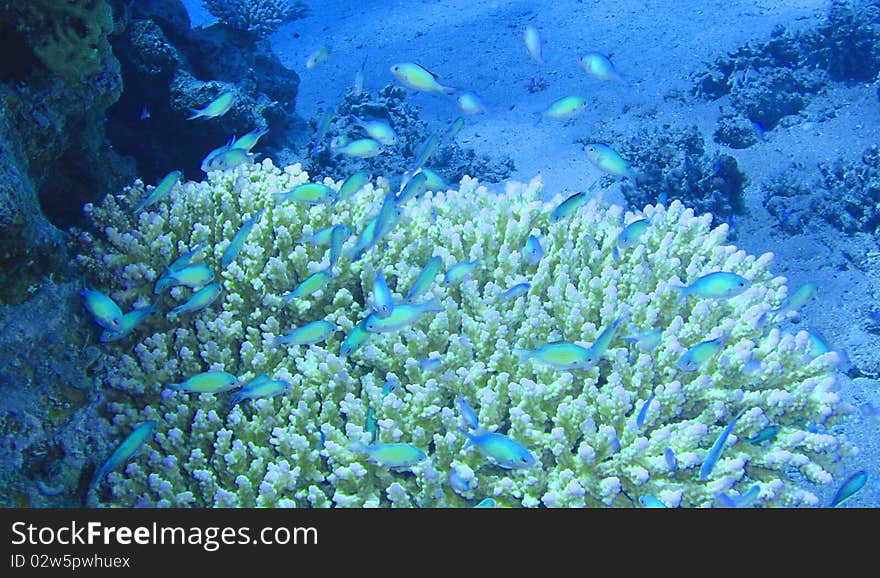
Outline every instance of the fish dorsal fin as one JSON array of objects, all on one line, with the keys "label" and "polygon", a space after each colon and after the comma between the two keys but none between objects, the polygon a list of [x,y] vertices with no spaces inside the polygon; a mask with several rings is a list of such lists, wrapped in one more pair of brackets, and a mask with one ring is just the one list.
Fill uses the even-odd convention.
[{"label": "fish dorsal fin", "polygon": [[436,79],[441,78],[443,78],[438,74],[436,73],[424,66],[417,62],[413,63],[415,64],[427,72],[433,77]]}]

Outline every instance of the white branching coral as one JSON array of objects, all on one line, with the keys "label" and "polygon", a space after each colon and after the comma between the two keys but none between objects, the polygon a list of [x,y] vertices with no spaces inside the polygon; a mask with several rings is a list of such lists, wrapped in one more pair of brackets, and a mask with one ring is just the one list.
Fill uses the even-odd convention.
[{"label": "white branching coral", "polygon": [[[104,503],[123,505],[222,506],[469,506],[488,496],[512,506],[639,506],[639,497],[652,496],[673,507],[714,506],[719,495],[740,496],[758,484],[758,505],[811,505],[817,499],[793,477],[828,484],[852,446],[832,428],[842,411],[834,373],[837,354],[812,355],[808,337],[783,333],[762,316],[785,296],[785,280],[769,273],[771,254],[755,257],[725,243],[726,225],[710,230],[710,216],[699,217],[676,201],[667,206],[647,206],[639,216],[593,199],[572,216],[551,223],[539,178],[495,194],[466,176],[457,190],[426,194],[405,204],[398,222],[356,262],[348,253],[369,220],[379,212],[389,185],[382,177],[336,205],[279,202],[272,196],[309,181],[298,165],[280,169],[267,160],[176,186],[166,202],[133,219],[127,210],[146,194],[142,182],[88,210],[98,233],[82,235],[80,263],[125,310],[151,305],[153,283],[171,261],[201,243],[223,293],[208,309],[184,318],[165,318],[166,311],[188,298],[191,290],[177,286],[159,300],[156,313],[127,339],[108,344],[101,383],[121,438],[144,419],[158,420],[154,439],[122,470],[111,473],[97,493]],[[424,265],[436,254],[444,264],[423,301],[435,300],[441,309],[396,332],[370,334],[365,344],[346,357],[339,345],[369,313],[374,274],[381,269],[396,303],[401,302]],[[292,385],[283,395],[230,405],[230,394],[188,394],[164,387],[207,370],[224,370],[244,381],[263,373]],[[460,394],[477,413],[480,426],[521,443],[539,460],[532,468],[503,470],[466,443],[455,401]],[[566,372],[520,358],[513,352],[563,340],[589,346],[616,318],[625,320],[596,367]],[[300,240],[336,223],[353,230],[330,280],[313,295],[284,303],[283,295],[311,274],[329,267],[329,249]],[[674,287],[723,269],[752,281],[747,291],[731,299],[680,298]],[[370,462],[359,444],[369,444],[374,434],[378,443],[409,443],[428,454],[419,464],[396,469]],[[322,343],[306,346],[273,347],[274,338],[315,320],[329,320],[338,330]],[[727,337],[719,351],[696,371],[680,371],[676,362],[688,347],[723,334]],[[219,260],[241,224],[265,207],[235,260],[223,271]],[[614,252],[621,229],[640,216],[650,223],[636,245]],[[699,472],[720,432],[743,410],[705,482]],[[445,285],[442,273],[467,260],[479,264],[462,282]],[[529,234],[540,235],[545,254],[535,266],[522,253]],[[660,328],[662,338],[656,348],[642,347],[622,337]],[[502,293],[522,281],[530,283],[527,293],[508,299]],[[746,441],[771,426],[780,428],[765,441]],[[325,180],[324,184],[337,190],[343,181]]]}]

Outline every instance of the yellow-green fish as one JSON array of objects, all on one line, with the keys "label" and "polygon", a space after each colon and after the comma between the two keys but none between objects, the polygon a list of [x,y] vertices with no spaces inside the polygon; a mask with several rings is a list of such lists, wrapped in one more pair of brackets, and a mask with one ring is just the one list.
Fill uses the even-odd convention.
[{"label": "yellow-green fish", "polygon": [[260,138],[269,132],[268,127],[263,129],[255,129],[237,139],[231,144],[231,148],[241,149],[249,151],[255,146]]},{"label": "yellow-green fish", "polygon": [[790,312],[795,311],[804,305],[818,291],[818,287],[815,283],[809,282],[800,287],[790,296],[781,303],[777,308],[770,311],[778,319]]},{"label": "yellow-green fish", "polygon": [[575,212],[589,201],[590,197],[589,195],[601,180],[597,178],[586,190],[574,194],[568,197],[553,209],[550,214],[549,219],[550,223],[556,223],[569,216]]},{"label": "yellow-green fish", "polygon": [[282,336],[277,336],[273,341],[272,345],[275,347],[282,345],[313,345],[325,340],[337,330],[334,324],[325,320],[318,320],[295,329],[286,335]]},{"label": "yellow-green fish", "polygon": [[342,254],[342,246],[351,234],[350,228],[343,224],[338,224],[331,227],[330,238],[329,263],[329,270],[332,272],[339,258]]},{"label": "yellow-green fish", "polygon": [[430,258],[411,285],[405,297],[405,301],[409,302],[427,292],[439,271],[442,264],[441,258],[436,255]]},{"label": "yellow-green fish", "polygon": [[84,299],[84,304],[86,308],[92,316],[96,323],[105,329],[115,332],[121,331],[123,327],[123,314],[121,310],[114,300],[100,291],[85,288],[79,292]]},{"label": "yellow-green fish", "polygon": [[699,370],[702,367],[722,349],[730,335],[726,334],[717,338],[699,343],[691,347],[680,356],[676,364],[678,368],[682,371],[690,372]]},{"label": "yellow-green fish", "polygon": [[230,91],[221,94],[214,100],[201,109],[191,109],[191,115],[186,120],[191,120],[202,117],[207,118],[214,118],[223,115],[232,107],[234,100],[234,93]]},{"label": "yellow-green fish", "polygon": [[440,139],[439,133],[434,133],[425,140],[420,147],[411,168],[411,173],[414,173],[423,167],[430,156],[438,146]]},{"label": "yellow-green fish", "polygon": [[115,450],[99,469],[96,471],[90,484],[90,491],[98,486],[106,475],[128,461],[153,434],[157,425],[156,420],[149,420],[137,426]]},{"label": "yellow-green fish", "polygon": [[115,331],[107,329],[103,331],[99,337],[100,342],[105,343],[119,340],[127,336],[151,314],[157,311],[156,305],[154,304],[147,307],[135,309],[123,315],[121,323],[121,327],[119,331]]},{"label": "yellow-green fish", "polygon": [[605,144],[597,143],[592,143],[585,146],[584,150],[588,159],[598,168],[604,172],[612,175],[626,177],[635,182],[635,174],[624,159],[613,149]]},{"label": "yellow-green fish", "polygon": [[472,409],[463,396],[459,394],[455,401],[456,406],[459,411],[459,414],[468,429],[479,430],[479,421],[476,412]]},{"label": "yellow-green fish", "polygon": [[314,273],[307,278],[294,289],[283,296],[283,304],[286,305],[294,298],[302,298],[307,297],[322,289],[331,278],[332,276],[327,270],[322,270]]},{"label": "yellow-green fish", "polygon": [[527,263],[532,266],[537,266],[540,262],[543,255],[543,249],[539,239],[533,235],[528,236],[523,252],[524,258]]},{"label": "yellow-green fish", "polygon": [[586,204],[589,199],[587,192],[578,192],[568,197],[553,209],[549,217],[550,222],[554,223],[558,222],[572,214],[582,206]]},{"label": "yellow-green fish", "polygon": [[808,331],[809,354],[814,358],[829,352],[830,348],[824,339],[819,335],[813,331]]},{"label": "yellow-green fish", "polygon": [[346,179],[341,186],[337,194],[335,202],[339,202],[354,196],[359,191],[370,181],[371,175],[364,171],[360,171],[353,174]]},{"label": "yellow-green fish", "polygon": [[580,58],[579,62],[581,67],[587,75],[597,79],[605,81],[610,80],[623,80],[621,76],[607,56],[598,52],[590,51]]},{"label": "yellow-green fish", "polygon": [[187,252],[176,258],[172,263],[167,266],[167,271],[177,271],[197,263],[205,258],[199,254],[206,248],[206,243],[200,242]]},{"label": "yellow-green fish", "polygon": [[312,205],[327,204],[335,201],[337,193],[333,189],[326,185],[319,183],[304,183],[289,191],[271,194],[277,202],[292,201]]},{"label": "yellow-green fish", "polygon": [[233,148],[232,146],[235,142],[235,136],[233,135],[227,142],[227,143],[210,151],[202,160],[200,166],[201,170],[207,173],[211,168],[212,164],[217,156],[227,152]]},{"label": "yellow-green fish", "polygon": [[364,228],[356,240],[355,245],[351,247],[345,252],[345,256],[355,261],[359,260],[368,249],[372,247],[372,242],[377,225],[378,219],[378,215],[368,220]]},{"label": "yellow-green fish", "polygon": [[531,287],[531,283],[523,282],[515,285],[509,288],[500,294],[503,299],[514,299],[527,293]]},{"label": "yellow-green fish", "polygon": [[394,307],[392,299],[392,294],[387,284],[381,271],[377,271],[374,279],[372,307],[374,312],[381,318],[386,318],[390,316]]},{"label": "yellow-green fish", "polygon": [[365,66],[367,57],[365,56],[360,67],[356,73],[352,89],[353,94],[356,96],[360,95],[364,91],[365,73]]},{"label": "yellow-green fish", "polygon": [[712,446],[709,450],[701,466],[699,473],[699,481],[706,481],[721,453],[727,438],[735,426],[736,422],[744,413],[746,408],[744,408],[737,413],[726,427],[722,431],[716,439]]},{"label": "yellow-green fish", "polygon": [[218,297],[222,289],[220,285],[216,283],[211,283],[194,292],[186,302],[171,309],[167,315],[169,317],[196,312],[206,308]]},{"label": "yellow-green fish", "polygon": [[480,261],[466,261],[464,262],[456,263],[447,271],[444,277],[444,283],[447,285],[457,284],[468,278],[476,269],[480,265]]},{"label": "yellow-green fish", "polygon": [[178,170],[174,170],[165,175],[154,188],[146,198],[135,207],[134,212],[138,213],[147,207],[166,197],[178,182],[182,176],[182,172]]},{"label": "yellow-green fish", "polygon": [[725,299],[734,297],[746,291],[752,285],[749,280],[733,272],[718,271],[704,275],[697,279],[692,284],[685,286],[669,286],[680,292],[679,302],[691,295],[695,295],[706,298]]},{"label": "yellow-green fish", "polygon": [[641,238],[647,230],[650,223],[647,219],[642,218],[634,221],[625,226],[622,231],[618,234],[616,243],[612,250],[612,255],[615,260],[619,260],[621,252],[636,246]]},{"label": "yellow-green fish", "polygon": [[641,238],[647,230],[650,223],[646,218],[640,218],[626,225],[618,235],[616,241],[616,247],[621,250],[625,250],[636,246]]},{"label": "yellow-green fish", "polygon": [[351,234],[351,230],[347,225],[341,224],[327,226],[309,235],[300,238],[298,242],[324,246],[332,244],[333,232],[337,226],[342,229],[343,233],[346,233],[346,236]]},{"label": "yellow-green fish", "polygon": [[378,435],[378,424],[375,418],[374,412],[372,406],[368,405],[365,419],[364,430],[371,434],[371,443],[375,443]]},{"label": "yellow-green fish", "polygon": [[228,147],[203,162],[201,168],[206,173],[219,170],[224,171],[232,169],[239,165],[250,161],[254,155],[245,149],[234,148]]},{"label": "yellow-green fish", "polygon": [[622,315],[614,321],[598,335],[596,339],[589,349],[592,362],[595,365],[604,355],[612,342],[623,319]]},{"label": "yellow-green fish", "polygon": [[430,93],[447,94],[453,93],[457,89],[450,87],[441,85],[436,81],[437,76],[431,72],[419,65],[414,63],[401,63],[392,65],[390,69],[395,78],[402,84],[412,89]]},{"label": "yellow-green fish", "polygon": [[752,506],[758,499],[760,495],[760,484],[753,484],[750,489],[743,494],[735,497],[725,494],[718,494],[716,497],[724,508],[747,508]]},{"label": "yellow-green fish", "polygon": [[192,288],[200,287],[214,280],[214,272],[205,264],[200,262],[176,270],[168,269],[156,282],[154,289],[154,294],[158,294],[170,287],[182,285]]},{"label": "yellow-green fish", "polygon": [[652,389],[646,401],[642,405],[637,415],[636,420],[636,427],[641,428],[644,424],[648,409],[649,409],[650,405],[654,398],[654,390]]},{"label": "yellow-green fish", "polygon": [[331,53],[328,47],[322,45],[311,54],[309,56],[306,61],[305,65],[307,69],[313,69],[313,68],[329,59]]},{"label": "yellow-green fish", "polygon": [[538,31],[533,25],[527,25],[523,34],[523,40],[529,57],[540,66],[544,65],[542,54],[542,42]]},{"label": "yellow-green fish", "polygon": [[324,112],[318,124],[315,137],[311,151],[311,156],[316,156],[318,152],[319,144],[326,134],[334,117],[334,113],[333,109],[329,109]]},{"label": "yellow-green fish", "polygon": [[387,121],[378,119],[370,120],[363,120],[352,113],[351,117],[357,125],[364,129],[371,138],[383,145],[389,146],[397,144],[398,138],[394,130]]},{"label": "yellow-green fish", "polygon": [[772,441],[781,429],[781,426],[777,425],[773,425],[764,428],[757,432],[755,435],[745,439],[745,441],[756,445],[766,441]]},{"label": "yellow-green fish", "polygon": [[397,331],[415,323],[426,313],[443,311],[443,308],[436,299],[425,303],[417,304],[400,303],[394,305],[391,314],[387,317],[383,318],[375,311],[369,314],[364,321],[364,327],[368,332],[375,333],[385,333]]},{"label": "yellow-green fish", "polygon": [[342,138],[336,138],[331,144],[331,148],[334,152],[348,156],[359,158],[369,158],[374,157],[384,152],[380,143],[372,138],[358,139],[352,141]]},{"label": "yellow-green fish", "polygon": [[459,116],[451,123],[445,134],[447,139],[454,139],[463,127],[465,125],[466,121],[464,117]]},{"label": "yellow-green fish", "polygon": [[253,380],[247,384],[233,395],[231,401],[231,405],[235,405],[246,399],[252,400],[257,399],[271,398],[291,390],[291,384],[283,380],[271,380],[267,378],[257,381]]},{"label": "yellow-green fish", "polygon": [[220,263],[222,270],[229,266],[240,252],[246,239],[254,225],[260,220],[266,209],[261,207],[252,217],[246,220],[235,234],[229,244],[224,251]]},{"label": "yellow-green fish", "polygon": [[188,393],[220,393],[231,390],[238,386],[238,379],[233,375],[224,371],[208,371],[190,377],[182,382],[178,383],[167,384],[166,387],[173,390]]},{"label": "yellow-green fish", "polygon": [[441,176],[434,171],[424,167],[420,170],[426,177],[425,185],[428,191],[445,191],[451,188],[448,185]]},{"label": "yellow-green fish", "polygon": [[366,318],[353,327],[352,331],[348,334],[340,346],[339,356],[345,359],[365,344],[368,339],[373,335],[365,327]]},{"label": "yellow-green fish", "polygon": [[656,497],[649,495],[644,495],[639,497],[639,503],[645,508],[666,508],[666,505]]},{"label": "yellow-green fish", "polygon": [[393,229],[401,212],[395,201],[396,196],[390,189],[385,195],[382,205],[375,219],[375,223],[370,241],[370,246],[376,245],[383,237]]},{"label": "yellow-green fish", "polygon": [[524,446],[502,434],[479,431],[472,433],[460,427],[456,428],[468,438],[465,448],[473,444],[485,457],[491,458],[499,467],[506,469],[525,469],[530,468],[537,464],[537,459]]},{"label": "yellow-green fish", "polygon": [[591,349],[569,342],[553,342],[533,350],[521,349],[513,349],[513,353],[518,356],[521,361],[534,360],[560,370],[573,370],[590,369],[595,363]]},{"label": "yellow-green fish", "polygon": [[415,198],[423,194],[427,189],[427,174],[422,170],[420,170],[406,183],[396,198],[396,203],[401,204],[413,198]]},{"label": "yellow-green fish", "polygon": [[481,97],[476,93],[472,91],[466,91],[457,98],[457,103],[461,111],[465,114],[472,115],[485,113],[487,110],[485,103]]},{"label": "yellow-green fish", "polygon": [[586,107],[587,103],[586,99],[580,96],[573,95],[561,98],[555,101],[541,113],[544,117],[560,119],[569,118],[581,112]]},{"label": "yellow-green fish", "polygon": [[624,340],[635,344],[638,349],[642,351],[650,351],[657,347],[661,341],[662,337],[662,328],[655,328],[644,332],[636,332],[621,338]]},{"label": "yellow-green fish", "polygon": [[865,485],[868,479],[868,473],[864,470],[860,470],[848,478],[838,490],[830,503],[830,507],[837,507],[856,493]]},{"label": "yellow-green fish", "polygon": [[400,443],[381,443],[371,445],[355,444],[349,449],[368,454],[367,460],[386,467],[395,468],[409,467],[419,463],[427,458],[426,453],[420,449],[410,444]]}]

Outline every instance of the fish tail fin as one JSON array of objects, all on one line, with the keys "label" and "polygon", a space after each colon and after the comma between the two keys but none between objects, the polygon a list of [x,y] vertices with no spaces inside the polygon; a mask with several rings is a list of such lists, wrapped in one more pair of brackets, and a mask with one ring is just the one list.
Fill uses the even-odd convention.
[{"label": "fish tail fin", "polygon": [[449,86],[440,85],[440,88],[443,94],[449,95],[453,94],[459,90],[458,88]]},{"label": "fish tail fin", "polygon": [[357,452],[362,453],[368,451],[368,446],[361,442],[357,441],[358,442],[352,442],[348,447],[349,451]]},{"label": "fish tail fin", "polygon": [[689,293],[688,286],[670,285],[669,287],[678,291],[679,291],[679,296],[676,303],[680,304],[685,302]]},{"label": "fish tail fin", "polygon": [[422,304],[426,311],[435,311],[437,312],[445,310],[441,303],[439,298],[437,296],[433,296],[430,300]]},{"label": "fish tail fin", "polygon": [[464,449],[474,445],[473,440],[473,435],[468,432],[468,431],[461,427],[457,427],[457,430],[466,436],[467,440],[463,448]]},{"label": "fish tail fin", "polygon": [[190,116],[188,116],[186,120],[193,120],[201,117],[205,115],[203,112],[196,109],[189,109],[190,111]]},{"label": "fish tail fin", "polygon": [[519,361],[525,361],[529,360],[532,356],[532,350],[516,348],[511,351],[518,357]]},{"label": "fish tail fin", "polygon": [[755,324],[755,329],[762,329],[766,323],[768,319],[768,313],[773,313],[765,311],[756,319]]}]

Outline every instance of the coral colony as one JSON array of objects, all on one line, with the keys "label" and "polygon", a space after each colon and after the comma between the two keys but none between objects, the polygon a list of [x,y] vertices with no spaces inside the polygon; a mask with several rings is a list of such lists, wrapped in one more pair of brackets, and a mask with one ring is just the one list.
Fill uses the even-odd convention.
[{"label": "coral colony", "polygon": [[113,466],[102,468],[89,490],[91,504],[134,506],[325,506],[470,507],[490,497],[498,505],[534,507],[630,506],[817,505],[818,499],[800,480],[828,485],[854,447],[832,429],[846,411],[836,390],[837,353],[818,348],[808,332],[786,333],[778,325],[789,287],[769,271],[772,254],[755,257],[726,243],[727,224],[710,229],[711,215],[697,216],[678,201],[647,206],[636,214],[585,196],[568,202],[558,194],[547,203],[540,178],[494,193],[468,176],[451,189],[400,195],[386,178],[364,179],[340,195],[347,174],[313,183],[298,163],[281,169],[267,159],[207,173],[206,180],[177,182],[163,200],[132,213],[151,191],[140,182],[86,210],[98,233],[82,233],[80,263],[90,274],[95,287],[118,304],[125,335],[101,345],[108,357],[99,375],[121,446]]}]

